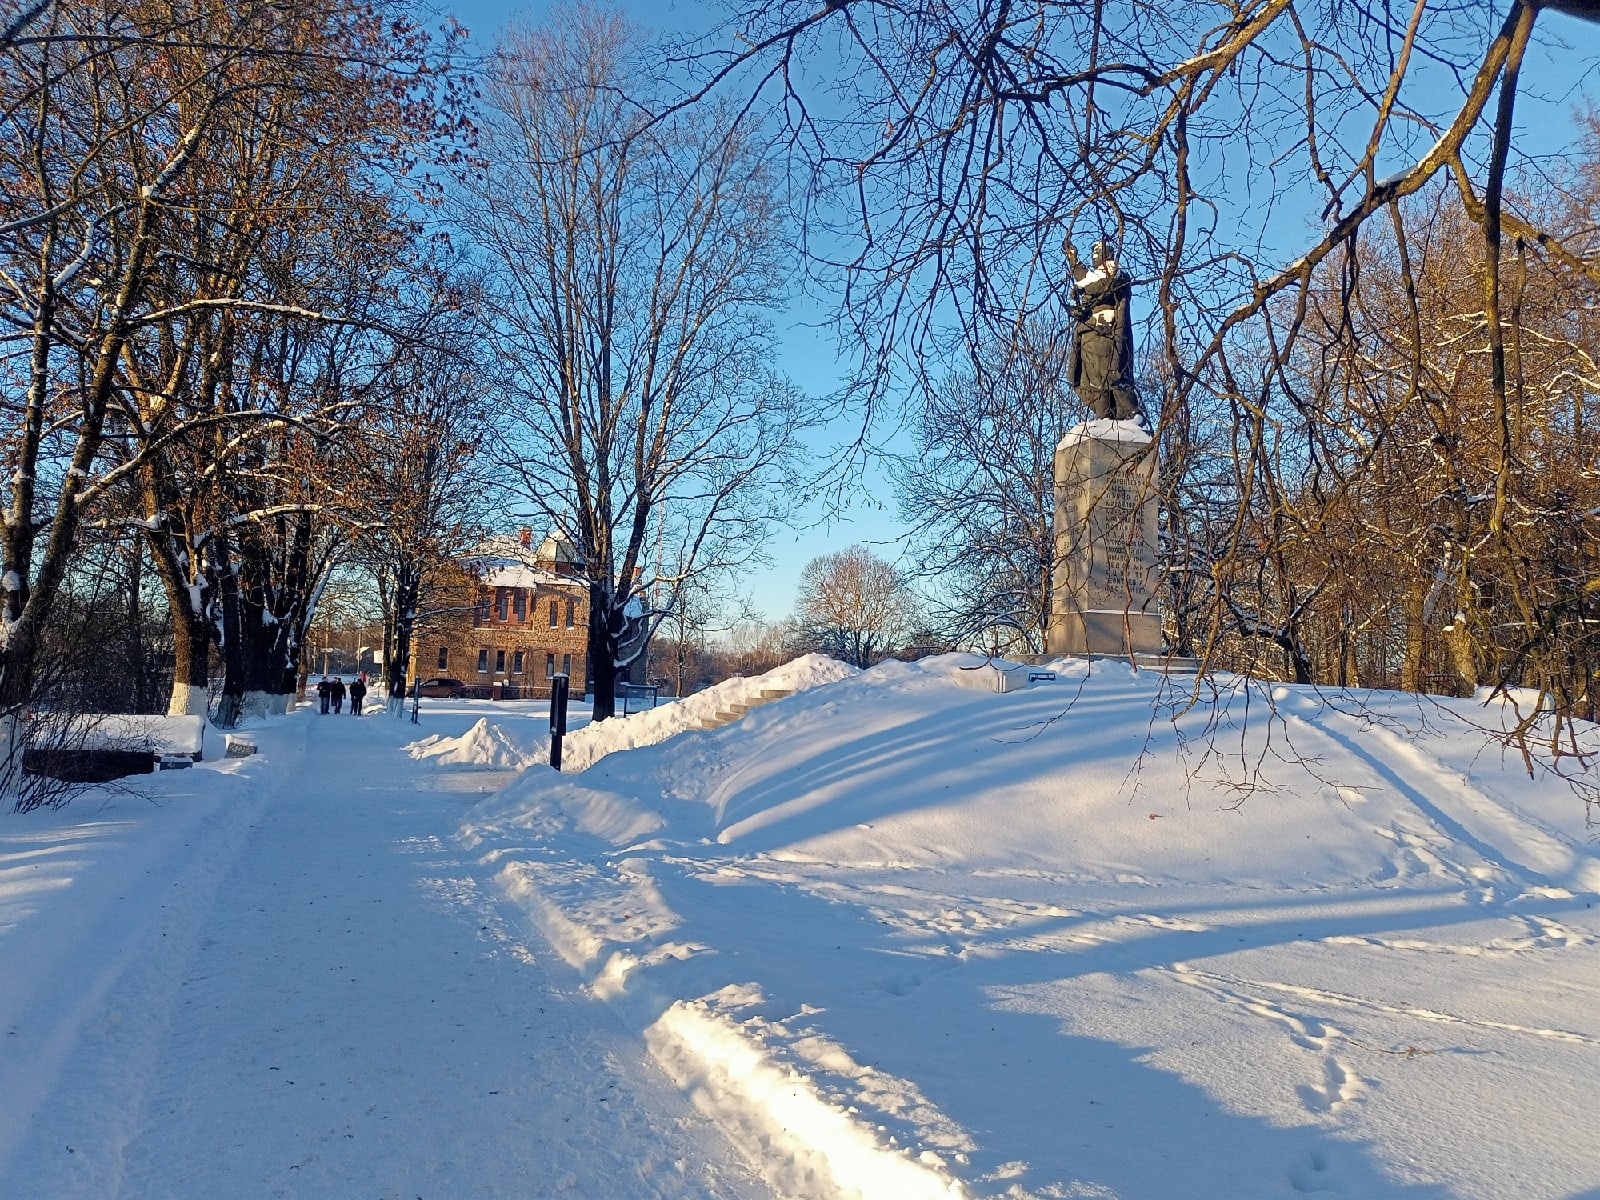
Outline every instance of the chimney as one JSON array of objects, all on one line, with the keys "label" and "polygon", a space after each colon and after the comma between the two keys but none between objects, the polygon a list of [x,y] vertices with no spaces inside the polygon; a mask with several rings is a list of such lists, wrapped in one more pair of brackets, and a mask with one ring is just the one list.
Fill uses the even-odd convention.
[{"label": "chimney", "polygon": [[531,527],[521,527],[519,532],[520,542],[523,547],[527,548],[531,547]]}]

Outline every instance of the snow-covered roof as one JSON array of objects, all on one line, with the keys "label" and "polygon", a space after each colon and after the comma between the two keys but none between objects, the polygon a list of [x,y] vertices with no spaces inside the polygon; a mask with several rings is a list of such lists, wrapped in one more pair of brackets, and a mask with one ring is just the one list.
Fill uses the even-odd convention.
[{"label": "snow-covered roof", "polygon": [[465,557],[464,562],[489,587],[533,588],[537,586],[572,586],[575,581],[572,574],[554,569],[556,564],[573,564],[577,559],[569,543],[557,535],[548,535],[535,547],[514,536],[497,536],[484,540]]},{"label": "snow-covered roof", "polygon": [[571,585],[575,582],[571,576],[523,563],[500,559],[477,559],[473,564],[484,585],[490,587],[531,588],[538,586]]}]

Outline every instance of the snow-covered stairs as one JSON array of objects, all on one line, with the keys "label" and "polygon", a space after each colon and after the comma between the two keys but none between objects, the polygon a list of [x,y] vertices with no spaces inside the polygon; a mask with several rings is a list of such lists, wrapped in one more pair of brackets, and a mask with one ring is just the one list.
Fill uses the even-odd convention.
[{"label": "snow-covered stairs", "polygon": [[763,689],[745,702],[730,704],[727,709],[717,711],[713,717],[703,719],[696,727],[701,730],[714,730],[741,719],[752,709],[793,694],[792,690],[784,689]]}]

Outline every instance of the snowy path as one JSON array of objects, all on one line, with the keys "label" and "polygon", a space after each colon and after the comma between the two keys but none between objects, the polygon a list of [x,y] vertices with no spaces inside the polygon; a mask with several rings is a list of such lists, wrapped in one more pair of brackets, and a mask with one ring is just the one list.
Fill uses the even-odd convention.
[{"label": "snowy path", "polygon": [[263,751],[281,762],[257,784],[271,789],[205,909],[193,914],[192,954],[158,985],[134,970],[112,986],[105,1012],[170,1011],[166,1037],[155,1034],[108,1096],[91,1077],[105,1071],[103,1046],[66,1063],[54,1096],[58,1104],[103,1103],[120,1108],[122,1157],[92,1170],[43,1134],[22,1155],[8,1195],[162,1197],[590,1197],[758,1197],[766,1194],[603,1007],[582,998],[564,969],[504,918],[447,840],[470,796],[419,786],[417,770],[398,749],[416,728],[380,715],[359,721],[347,716],[284,721],[262,734]]},{"label": "snowy path", "polygon": [[[484,770],[541,741],[538,706],[469,700],[425,705],[422,723],[297,714],[258,729],[261,756],[146,778],[140,790],[0,822],[0,1200],[605,1198],[865,1200],[1600,1200],[1600,1148],[1592,1129],[1600,1055],[1600,841],[1567,783],[1496,754],[1494,706],[1375,693],[1321,694],[1224,680],[1175,726],[1161,681],[1117,666],[1061,663],[1058,684],[1003,694],[972,687],[961,655],[830,678],[805,661],[573,737],[586,771]],[[794,693],[718,730],[697,731],[697,707],[732,703],[731,689]],[[431,761],[412,761],[402,748],[422,736]],[[1581,731],[1600,762],[1600,726]]]}]

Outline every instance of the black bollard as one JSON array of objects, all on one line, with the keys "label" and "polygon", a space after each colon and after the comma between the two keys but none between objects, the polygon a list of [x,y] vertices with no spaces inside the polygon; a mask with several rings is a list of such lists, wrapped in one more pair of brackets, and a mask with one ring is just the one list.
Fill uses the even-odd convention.
[{"label": "black bollard", "polygon": [[551,735],[550,752],[550,766],[557,771],[561,770],[563,736],[566,730],[569,683],[568,675],[557,674],[552,678],[551,689],[550,722]]}]

